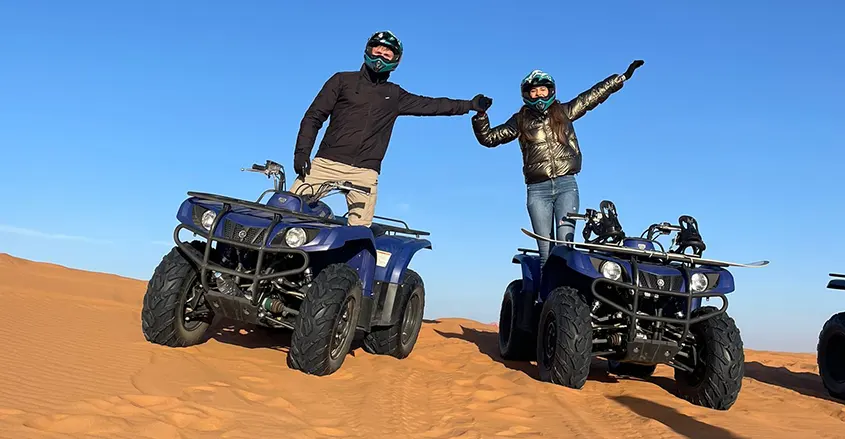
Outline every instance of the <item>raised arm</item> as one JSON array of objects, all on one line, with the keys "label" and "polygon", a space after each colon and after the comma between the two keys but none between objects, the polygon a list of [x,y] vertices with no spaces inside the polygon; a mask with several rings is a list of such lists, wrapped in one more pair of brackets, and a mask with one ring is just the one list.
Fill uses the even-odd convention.
[{"label": "raised arm", "polygon": [[561,104],[570,121],[575,121],[594,108],[605,101],[609,96],[619,90],[623,87],[624,80],[623,76],[617,74],[613,74],[568,102]]},{"label": "raised arm", "polygon": [[418,95],[408,92],[400,87],[399,90],[399,115],[428,116],[462,115],[467,113],[472,110],[478,111],[482,111],[489,107],[493,101],[481,95],[477,95],[471,100],[462,100],[447,98],[435,98]]},{"label": "raised arm", "polygon": [[601,81],[568,102],[562,104],[563,107],[568,117],[571,121],[575,121],[581,117],[586,113],[605,101],[610,95],[622,89],[624,82],[632,76],[635,69],[643,65],[643,60],[637,60],[632,63],[623,75],[614,74]]},{"label": "raised arm", "polygon": [[333,109],[337,101],[340,90],[340,74],[336,73],[326,81],[305,113],[301,121],[299,130],[296,141],[294,154],[295,158],[304,156],[306,161],[310,157],[317,135],[323,124],[327,120]]},{"label": "raised arm", "polygon": [[480,144],[486,147],[490,148],[513,141],[518,137],[519,133],[517,123],[517,114],[515,114],[504,123],[491,129],[489,119],[486,113],[479,113],[472,117],[472,124],[475,136]]}]

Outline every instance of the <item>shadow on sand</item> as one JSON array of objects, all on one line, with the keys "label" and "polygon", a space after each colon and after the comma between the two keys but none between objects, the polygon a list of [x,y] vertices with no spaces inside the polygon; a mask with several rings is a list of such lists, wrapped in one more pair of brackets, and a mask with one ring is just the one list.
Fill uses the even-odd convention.
[{"label": "shadow on sand", "polygon": [[[539,380],[538,370],[535,363],[523,361],[511,361],[503,359],[499,354],[498,345],[498,336],[497,332],[478,330],[461,326],[462,333],[454,333],[446,332],[435,329],[434,331],[445,338],[450,339],[458,339],[466,341],[477,346],[479,352],[510,369],[522,372],[535,380]],[[606,365],[602,362],[594,361],[590,373],[589,379],[595,381],[612,383],[617,382],[616,378],[608,375]]]},{"label": "shadow on sand", "polygon": [[739,439],[740,437],[720,427],[713,426],[681,413],[674,409],[651,401],[630,396],[616,396],[608,398],[618,403],[640,416],[660,422],[679,434],[689,438],[726,439]]},{"label": "shadow on sand", "polygon": [[[258,326],[254,326],[241,323],[229,323],[220,325],[213,329],[210,338],[218,342],[250,349],[267,349],[276,350],[281,352],[288,353],[290,348],[292,331],[287,329],[275,329]],[[348,354],[355,358],[357,350],[362,348],[363,333],[357,332],[353,341]]]},{"label": "shadow on sand", "polygon": [[824,387],[818,374],[807,372],[794,372],[784,367],[776,367],[768,366],[758,362],[747,362],[745,365],[745,376],[763,383],[780,387],[794,391],[803,395],[817,398],[843,404],[845,401],[838,400],[830,396]]}]

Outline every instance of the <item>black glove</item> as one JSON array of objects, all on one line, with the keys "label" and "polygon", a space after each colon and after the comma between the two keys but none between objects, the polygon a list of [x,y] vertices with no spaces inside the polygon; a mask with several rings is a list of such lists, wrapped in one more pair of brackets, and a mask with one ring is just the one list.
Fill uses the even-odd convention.
[{"label": "black glove", "polygon": [[644,60],[636,60],[630,64],[628,68],[624,74],[626,80],[630,79],[632,76],[635,70],[644,64]]},{"label": "black glove", "polygon": [[492,104],[492,99],[483,95],[484,94],[477,94],[471,101],[471,109],[478,112],[485,112]]},{"label": "black glove", "polygon": [[311,164],[309,156],[304,154],[296,154],[294,158],[294,169],[297,175],[304,181],[306,175],[310,172]]}]

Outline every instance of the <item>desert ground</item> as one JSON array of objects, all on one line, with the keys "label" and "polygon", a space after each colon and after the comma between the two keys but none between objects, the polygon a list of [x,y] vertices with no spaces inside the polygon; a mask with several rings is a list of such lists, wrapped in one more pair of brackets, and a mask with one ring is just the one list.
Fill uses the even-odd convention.
[{"label": "desert ground", "polygon": [[268,437],[303,438],[495,438],[499,437],[606,438],[845,438],[845,404],[829,399],[819,381],[814,355],[751,351],[746,352],[746,376],[738,402],[726,413],[697,407],[675,397],[671,369],[662,366],[648,382],[611,377],[602,362],[596,362],[590,381],[579,391],[539,382],[532,364],[503,362],[496,353],[496,327],[454,317],[426,321],[414,352],[405,360],[370,355],[356,347],[337,374],[325,377],[308,376],[286,367],[287,338],[283,335],[225,324],[203,345],[179,350],[146,343],[140,329],[140,309],[146,283],[109,274],[87,272],[0,255],[0,438],[245,438]]}]

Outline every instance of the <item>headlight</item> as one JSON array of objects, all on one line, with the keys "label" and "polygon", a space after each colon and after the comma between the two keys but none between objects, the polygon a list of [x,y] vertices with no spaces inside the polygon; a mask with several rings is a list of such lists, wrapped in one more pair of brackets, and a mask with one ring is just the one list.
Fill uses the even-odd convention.
[{"label": "headlight", "polygon": [[622,272],[621,266],[617,263],[612,261],[606,261],[601,264],[600,269],[601,272],[604,277],[614,281],[618,281],[620,279]]},{"label": "headlight", "polygon": [[694,273],[691,277],[691,291],[695,293],[704,292],[707,288],[709,283],[708,279],[704,274],[700,273]]},{"label": "headlight", "polygon": [[294,248],[302,246],[306,241],[307,237],[305,231],[301,228],[296,227],[288,230],[285,234],[285,243],[290,247]]},{"label": "headlight", "polygon": [[206,230],[210,230],[216,217],[216,212],[210,210],[206,210],[208,211],[204,212],[201,218],[201,224]]}]

